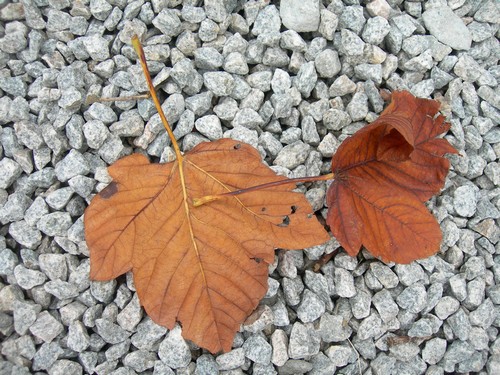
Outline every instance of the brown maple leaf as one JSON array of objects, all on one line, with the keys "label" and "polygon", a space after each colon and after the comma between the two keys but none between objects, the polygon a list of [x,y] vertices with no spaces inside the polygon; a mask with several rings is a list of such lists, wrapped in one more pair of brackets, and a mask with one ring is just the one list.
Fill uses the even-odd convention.
[{"label": "brown maple leaf", "polygon": [[443,157],[447,153],[457,152],[445,139],[434,138],[448,130],[449,126],[441,115],[436,116],[440,105],[436,101],[416,98],[407,92],[397,92],[392,95],[392,101],[377,120],[356,133],[341,144],[332,160],[332,168],[335,178],[327,193],[327,204],[329,208],[327,220],[333,234],[351,256],[356,256],[362,244],[374,255],[385,261],[406,263],[435,254],[439,249],[442,236],[438,223],[423,203],[442,188],[449,166],[449,161]]},{"label": "brown maple leaf", "polygon": [[200,144],[185,155],[181,154],[166,120],[151,82],[142,50],[136,38],[133,42],[140,57],[153,100],[172,140],[177,160],[167,164],[150,164],[146,156],[135,154],[121,159],[108,169],[113,181],[95,197],[85,212],[85,236],[90,249],[91,278],[95,280],[109,280],[131,270],[139,299],[148,314],[157,323],[172,329],[176,322],[182,323],[183,337],[214,353],[231,349],[234,336],[240,325],[256,306],[267,290],[268,264],[274,262],[274,248],[299,249],[328,241],[329,236],[316,218],[310,205],[302,194],[293,192],[294,184],[270,186],[265,190],[257,190],[204,204],[193,204],[198,197],[214,196],[258,185],[271,185],[284,179],[263,164],[259,152],[249,145],[229,139]]}]

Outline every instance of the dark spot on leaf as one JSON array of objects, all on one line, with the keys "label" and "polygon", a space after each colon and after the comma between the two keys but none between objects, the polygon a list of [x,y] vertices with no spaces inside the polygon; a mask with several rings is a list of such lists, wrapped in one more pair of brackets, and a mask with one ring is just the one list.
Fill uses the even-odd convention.
[{"label": "dark spot on leaf", "polygon": [[308,214],[307,217],[309,219],[311,219],[313,216],[313,214]]},{"label": "dark spot on leaf", "polygon": [[256,258],[251,258],[257,263],[261,263],[263,259],[262,258],[254,257]]},{"label": "dark spot on leaf", "polygon": [[100,197],[104,199],[108,199],[110,198],[118,192],[118,186],[116,182],[112,181],[110,184],[99,193]]},{"label": "dark spot on leaf", "polygon": [[261,212],[265,212],[266,211],[266,207],[262,207],[261,210]]},{"label": "dark spot on leaf", "polygon": [[241,148],[241,144],[239,143],[236,144],[232,147],[236,150],[240,149]]},{"label": "dark spot on leaf", "polygon": [[279,227],[287,227],[289,225],[290,221],[288,214],[287,216],[284,216],[283,219],[282,223],[278,224]]},{"label": "dark spot on leaf", "polygon": [[297,207],[294,205],[292,205],[291,208],[291,214],[293,214],[297,211]]}]

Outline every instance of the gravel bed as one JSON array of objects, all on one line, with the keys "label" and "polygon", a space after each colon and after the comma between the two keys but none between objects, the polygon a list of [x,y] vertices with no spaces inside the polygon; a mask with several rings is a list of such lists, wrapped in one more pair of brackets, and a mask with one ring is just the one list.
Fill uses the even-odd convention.
[{"label": "gravel bed", "polygon": [[[0,2],[0,374],[255,374],[438,374],[451,373],[500,374],[500,226],[500,130],[499,5],[495,0],[437,0],[425,1],[379,0],[284,0],[280,1],[198,0],[25,0]],[[170,331],[151,322],[140,306],[130,274],[109,282],[90,282],[88,252],[83,233],[83,212],[94,194],[111,182],[105,167],[133,151],[146,154],[155,162],[171,161],[173,150],[150,100],[87,103],[87,98],[135,95],[146,91],[145,80],[129,40],[134,33],[140,36],[167,115],[184,152],[201,142],[227,137],[253,144],[276,172],[292,177],[327,173],[335,150],[345,138],[376,118],[384,106],[379,89],[407,89],[417,96],[438,99],[452,126],[446,137],[461,153],[450,157],[453,166],[442,193],[427,204],[441,224],[444,239],[438,255],[407,265],[383,264],[364,251],[355,259],[341,251],[316,274],[310,270],[312,261],[339,248],[336,241],[302,251],[276,251],[276,261],[269,269],[269,291],[249,323],[242,325],[230,352],[214,356],[183,340],[179,326]],[[300,187],[320,215],[325,215],[325,181]]]}]

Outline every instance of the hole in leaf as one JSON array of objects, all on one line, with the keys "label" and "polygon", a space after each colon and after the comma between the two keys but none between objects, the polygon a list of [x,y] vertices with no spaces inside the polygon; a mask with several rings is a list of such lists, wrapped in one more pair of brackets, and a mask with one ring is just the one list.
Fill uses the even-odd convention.
[{"label": "hole in leaf", "polygon": [[282,223],[278,224],[279,227],[287,227],[289,225],[290,221],[289,216],[287,215],[283,217],[283,219]]},{"label": "hole in leaf", "polygon": [[103,199],[108,199],[110,198],[118,192],[118,186],[116,182],[112,181],[107,187],[102,190],[99,194]]},{"label": "hole in leaf", "polygon": [[293,214],[297,211],[297,207],[294,205],[292,205],[291,208],[291,214]]},{"label": "hole in leaf", "polygon": [[237,150],[241,148],[241,144],[239,142],[238,144],[236,144],[232,147],[236,150]]}]

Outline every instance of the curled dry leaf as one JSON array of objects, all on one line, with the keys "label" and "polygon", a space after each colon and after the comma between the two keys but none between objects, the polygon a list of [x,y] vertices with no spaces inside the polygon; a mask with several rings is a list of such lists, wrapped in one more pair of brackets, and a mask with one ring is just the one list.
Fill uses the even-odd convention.
[{"label": "curled dry leaf", "polygon": [[392,101],[377,120],[359,131],[343,142],[332,159],[332,167],[335,177],[327,193],[328,214],[327,221],[333,234],[351,256],[355,256],[363,245],[374,255],[384,261],[406,263],[435,254],[439,249],[442,237],[440,228],[436,220],[423,203],[442,188],[449,166],[449,161],[443,157],[447,153],[457,152],[447,141],[436,137],[449,129],[449,124],[445,123],[442,115],[436,115],[440,106],[436,101],[416,98],[407,92],[397,92],[392,95]]},{"label": "curled dry leaf", "polygon": [[[195,206],[193,200],[200,197],[217,195],[254,186],[285,180],[263,164],[259,152],[249,145],[229,139],[200,144],[185,155],[181,154],[174,139],[172,139],[178,160],[167,164],[151,164],[145,156],[136,154],[121,159],[108,169],[114,182],[95,196],[85,213],[85,233],[90,252],[91,278],[95,280],[109,280],[131,270],[140,302],[154,321],[171,329],[179,321],[182,326],[183,337],[214,353],[231,349],[234,335],[243,321],[254,309],[267,290],[268,264],[274,262],[274,248],[297,249],[321,244],[330,238],[317,219],[303,194],[293,192],[294,184],[275,186]],[[146,75],[153,99],[159,105],[148,73]],[[135,40],[144,68],[145,59]]]}]

